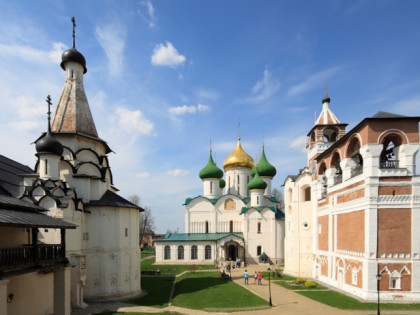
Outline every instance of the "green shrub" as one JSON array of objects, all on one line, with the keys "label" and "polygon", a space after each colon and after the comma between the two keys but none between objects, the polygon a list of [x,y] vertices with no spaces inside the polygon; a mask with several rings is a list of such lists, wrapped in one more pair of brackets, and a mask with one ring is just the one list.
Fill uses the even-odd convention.
[{"label": "green shrub", "polygon": [[309,288],[313,288],[316,287],[316,283],[315,283],[312,281],[306,281],[305,283],[305,287]]},{"label": "green shrub", "polygon": [[298,278],[294,281],[298,284],[305,283],[306,281],[306,279],[302,278]]}]

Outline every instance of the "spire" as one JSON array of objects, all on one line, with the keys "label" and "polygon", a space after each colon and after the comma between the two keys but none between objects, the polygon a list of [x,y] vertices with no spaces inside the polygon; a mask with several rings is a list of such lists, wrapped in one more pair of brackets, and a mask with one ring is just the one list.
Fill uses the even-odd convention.
[{"label": "spire", "polygon": [[62,144],[51,135],[51,131],[50,116],[51,112],[50,110],[51,102],[51,98],[49,94],[46,99],[46,101],[48,105],[47,120],[48,118],[48,126],[47,133],[36,141],[36,150],[38,154],[44,154],[42,153],[50,154],[54,154],[60,156],[63,152],[63,148]]},{"label": "spire", "polygon": [[262,146],[264,149],[264,131],[262,134]]},{"label": "spire", "polygon": [[240,141],[240,119],[239,117],[238,128],[238,141]]},{"label": "spire", "polygon": [[48,118],[47,117],[48,121],[48,128],[47,130],[48,134],[51,134],[51,112],[50,108],[52,103],[51,104],[51,99],[50,95],[48,95],[46,100],[48,105],[48,110],[47,114]]},{"label": "spire", "polygon": [[330,99],[328,95],[328,85],[326,82],[325,89],[325,93],[324,97],[322,101],[323,104],[326,103],[330,104],[328,103],[330,103]]},{"label": "spire", "polygon": [[75,29],[76,25],[75,21],[75,17],[73,16],[71,20],[73,24],[73,36],[72,34],[73,38],[73,46],[71,47],[75,48]]},{"label": "spire", "polygon": [[340,124],[340,122],[337,118],[333,113],[329,107],[330,102],[330,98],[328,95],[328,86],[326,83],[325,89],[325,93],[324,97],[322,101],[323,107],[321,112],[315,122],[315,125],[325,125],[336,124]]}]

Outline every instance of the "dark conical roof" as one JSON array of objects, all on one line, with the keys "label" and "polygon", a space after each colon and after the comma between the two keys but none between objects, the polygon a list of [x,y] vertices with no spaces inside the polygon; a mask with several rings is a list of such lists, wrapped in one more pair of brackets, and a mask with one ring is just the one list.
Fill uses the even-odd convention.
[{"label": "dark conical roof", "polygon": [[60,65],[64,71],[65,69],[65,62],[69,61],[73,61],[78,63],[82,65],[84,69],[84,73],[88,72],[87,71],[86,65],[86,61],[83,55],[78,51],[77,51],[75,47],[73,47],[63,52],[62,57],[62,61]]},{"label": "dark conical roof", "polygon": [[55,154],[61,156],[63,152],[63,147],[61,143],[53,137],[52,137],[50,133],[46,133],[44,137],[40,138],[36,143],[36,151],[39,153],[44,153]]},{"label": "dark conical roof", "polygon": [[212,158],[211,152],[210,155],[209,160],[206,166],[200,171],[199,176],[201,179],[214,178],[219,178],[219,179],[223,177],[223,171],[219,168],[217,167]]}]

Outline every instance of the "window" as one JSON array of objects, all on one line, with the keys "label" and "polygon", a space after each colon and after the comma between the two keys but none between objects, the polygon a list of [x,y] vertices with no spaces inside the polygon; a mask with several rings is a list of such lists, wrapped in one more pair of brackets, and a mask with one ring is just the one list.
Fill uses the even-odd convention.
[{"label": "window", "polygon": [[178,246],[178,260],[184,260],[184,248],[181,244],[181,246]]},{"label": "window", "polygon": [[390,278],[390,289],[401,289],[401,274],[397,271],[395,270],[391,273]]},{"label": "window", "polygon": [[353,267],[352,272],[352,283],[353,285],[357,285],[358,277],[358,273],[356,267]]},{"label": "window", "polygon": [[125,237],[128,237],[128,228],[125,228]]},{"label": "window", "polygon": [[257,233],[261,233],[261,222],[258,222],[257,227]]},{"label": "window", "polygon": [[169,260],[171,259],[171,255],[170,246],[165,246],[164,249],[164,258],[165,260]]},{"label": "window", "polygon": [[237,191],[239,195],[240,186],[240,181],[239,180],[240,178],[238,174],[237,179]]},{"label": "window", "polygon": [[213,192],[213,184],[214,183],[210,182],[210,194],[214,193]]},{"label": "window", "polygon": [[205,233],[209,233],[209,223],[207,220],[205,223]]},{"label": "window", "polygon": [[259,196],[257,196],[257,205],[259,205]]},{"label": "window", "polygon": [[207,260],[211,259],[211,247],[210,245],[206,245],[205,248],[205,259]]},{"label": "window", "polygon": [[310,201],[311,199],[311,189],[310,187],[306,187],[305,189],[304,187],[303,193],[304,201]]},{"label": "window", "polygon": [[49,174],[48,173],[48,161],[46,158],[45,163],[45,175]]},{"label": "window", "polygon": [[309,223],[305,222],[303,224],[304,229],[307,230],[309,227]]},{"label": "window", "polygon": [[191,247],[191,258],[192,260],[196,260],[198,258],[197,249],[197,245],[196,247],[195,245]]},{"label": "window", "polygon": [[229,232],[232,233],[233,233],[233,221],[230,221],[229,224]]},{"label": "window", "polygon": [[257,246],[257,256],[260,256],[262,253],[262,247],[261,246]]}]

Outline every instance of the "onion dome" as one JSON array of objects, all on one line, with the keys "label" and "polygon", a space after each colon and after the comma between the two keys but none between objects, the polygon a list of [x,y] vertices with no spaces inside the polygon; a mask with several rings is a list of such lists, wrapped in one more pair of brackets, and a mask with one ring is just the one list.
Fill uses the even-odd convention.
[{"label": "onion dome", "polygon": [[225,160],[223,164],[223,169],[224,167],[225,171],[233,168],[247,168],[252,169],[255,165],[254,161],[251,156],[250,156],[242,149],[240,141],[240,138],[238,138],[238,143],[236,148]]},{"label": "onion dome", "polygon": [[219,187],[222,188],[224,188],[226,185],[226,183],[224,179],[220,179],[219,183]]},{"label": "onion dome", "polygon": [[[264,146],[263,145],[261,157],[258,163],[258,174],[261,176],[273,177],[275,176],[277,172],[275,167],[269,163],[265,155],[264,148]],[[252,176],[252,171],[251,174]]]},{"label": "onion dome", "polygon": [[200,171],[199,176],[202,179],[214,178],[218,178],[219,179],[223,177],[223,171],[219,168],[217,167],[212,158],[211,152],[210,155],[209,160],[206,166]]},{"label": "onion dome", "polygon": [[63,152],[63,148],[62,144],[48,133],[47,134],[36,142],[36,151],[39,153],[44,153],[55,154],[61,156]]},{"label": "onion dome", "polygon": [[322,104],[326,103],[324,102],[330,103],[330,97],[329,99],[327,88],[328,90],[328,84],[326,84],[325,89],[325,93],[324,97],[322,101]]},{"label": "onion dome", "polygon": [[259,172],[257,171],[255,174],[254,178],[248,183],[248,189],[251,190],[265,190],[266,186],[267,188],[267,183],[259,176]]},{"label": "onion dome", "polygon": [[73,61],[78,63],[82,65],[84,69],[84,72],[82,73],[86,73],[87,71],[86,65],[86,61],[83,55],[78,51],[77,51],[75,47],[73,47],[63,52],[62,57],[62,61],[60,64],[60,65],[64,71],[65,69],[65,62],[69,61]]}]

